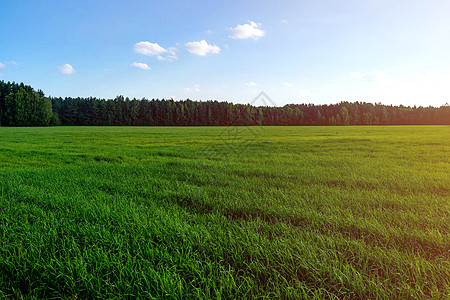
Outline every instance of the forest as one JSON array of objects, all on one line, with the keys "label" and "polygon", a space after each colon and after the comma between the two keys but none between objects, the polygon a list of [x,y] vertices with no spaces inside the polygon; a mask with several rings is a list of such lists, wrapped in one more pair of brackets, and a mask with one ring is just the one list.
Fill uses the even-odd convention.
[{"label": "forest", "polygon": [[58,97],[45,97],[44,92],[23,84],[0,81],[0,126],[251,126],[255,125],[264,126],[327,126],[356,125],[450,125],[450,107],[447,103],[439,107],[417,107],[384,105],[380,103],[352,102],[341,102],[337,104],[326,105],[308,104],[291,104],[281,107],[255,106],[248,104],[236,104],[214,100],[202,101],[195,101],[189,100],[179,101],[163,99],[138,99],[119,96],[113,99]]}]

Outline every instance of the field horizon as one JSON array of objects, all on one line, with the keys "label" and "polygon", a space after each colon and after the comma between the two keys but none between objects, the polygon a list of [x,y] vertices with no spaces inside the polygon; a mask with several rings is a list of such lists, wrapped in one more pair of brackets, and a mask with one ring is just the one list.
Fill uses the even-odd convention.
[{"label": "field horizon", "polygon": [[0,127],[0,298],[58,299],[113,298],[180,299],[445,299],[450,295],[450,126],[351,126],[323,127],[319,126],[219,127]]}]

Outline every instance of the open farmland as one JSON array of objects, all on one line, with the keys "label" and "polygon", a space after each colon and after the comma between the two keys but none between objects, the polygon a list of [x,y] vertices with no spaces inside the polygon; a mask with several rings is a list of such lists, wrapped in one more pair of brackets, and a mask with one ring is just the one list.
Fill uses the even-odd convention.
[{"label": "open farmland", "polygon": [[92,127],[0,128],[0,298],[85,298],[226,299],[234,298],[337,299],[450,298],[450,126],[354,127],[256,127]]}]

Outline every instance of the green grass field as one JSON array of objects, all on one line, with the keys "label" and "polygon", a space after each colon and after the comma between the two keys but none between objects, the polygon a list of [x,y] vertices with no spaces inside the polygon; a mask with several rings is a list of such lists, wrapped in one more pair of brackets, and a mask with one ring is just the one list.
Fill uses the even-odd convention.
[{"label": "green grass field", "polygon": [[144,299],[267,299],[272,298],[295,299],[450,299],[450,126],[406,127],[238,127],[90,127],[0,128],[0,298],[105,299],[139,298]]}]

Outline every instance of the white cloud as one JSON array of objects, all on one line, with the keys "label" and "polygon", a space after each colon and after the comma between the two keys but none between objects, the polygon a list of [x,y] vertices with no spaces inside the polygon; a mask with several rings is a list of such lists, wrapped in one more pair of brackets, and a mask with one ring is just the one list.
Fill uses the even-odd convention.
[{"label": "white cloud", "polygon": [[177,49],[176,47],[169,47],[165,56],[161,55],[158,56],[157,59],[163,61],[163,60],[168,61],[172,61],[178,59],[178,57],[176,53]]},{"label": "white cloud", "polygon": [[160,46],[159,44],[146,41],[142,41],[140,42],[135,44],[133,48],[134,48],[135,53],[137,53],[149,56],[153,56],[157,55],[157,59],[159,60],[163,60],[172,61],[178,59],[178,57],[176,53],[177,49],[176,47],[170,47],[167,49]]},{"label": "white cloud", "polygon": [[185,44],[186,49],[191,53],[197,55],[201,56],[205,56],[208,54],[217,54],[220,52],[220,48],[218,46],[209,44],[204,40],[203,40],[199,42],[189,42]]},{"label": "white cloud", "polygon": [[[0,62],[0,69],[4,68],[8,65],[16,65],[18,64],[14,61],[7,61],[4,63]],[[5,75],[4,73],[0,73],[0,76],[4,76]]]},{"label": "white cloud", "polygon": [[151,69],[148,65],[144,63],[139,63],[135,62],[130,65],[144,70],[149,70]]},{"label": "white cloud", "polygon": [[71,74],[75,73],[75,69],[69,64],[65,64],[61,66],[56,67],[60,70],[60,72],[63,74]]},{"label": "white cloud", "polygon": [[199,92],[200,90],[200,86],[201,85],[197,84],[192,88],[185,88],[184,91],[186,93],[195,92]]},{"label": "white cloud", "polygon": [[249,82],[245,84],[247,85],[245,86],[251,87],[255,87],[257,84],[254,82]]},{"label": "white cloud", "polygon": [[355,72],[351,73],[351,77],[359,79],[362,79],[369,82],[377,82],[386,81],[389,79],[388,76],[386,76],[384,72],[377,70],[373,71],[365,72]]},{"label": "white cloud", "polygon": [[284,19],[283,20],[282,18],[281,23],[286,24],[288,24],[288,20]]},{"label": "white cloud", "polygon": [[310,97],[312,95],[310,91],[308,90],[301,90],[300,92],[300,96],[305,97]]},{"label": "white cloud", "polygon": [[4,63],[0,62],[0,68],[4,68],[8,65],[17,65],[17,62],[13,61],[7,61]]},{"label": "white cloud", "polygon": [[134,50],[136,54],[137,53],[149,56],[158,55],[168,52],[168,50],[162,47],[156,43],[152,43],[147,41],[142,41],[138,43],[137,42],[134,46]]},{"label": "white cloud", "polygon": [[176,47],[169,47],[168,49],[168,53],[164,58],[163,56],[163,60],[168,60],[170,61],[178,59],[178,57],[176,53],[177,49]]},{"label": "white cloud", "polygon": [[261,23],[256,23],[252,21],[248,21],[251,22],[248,24],[238,25],[230,30],[233,31],[233,35],[228,36],[234,39],[247,39],[251,38],[255,40],[259,39],[265,35],[265,31],[264,31],[258,28],[261,27]]},{"label": "white cloud", "polygon": [[288,82],[284,82],[283,85],[287,87],[293,87],[293,84],[292,84]]}]

